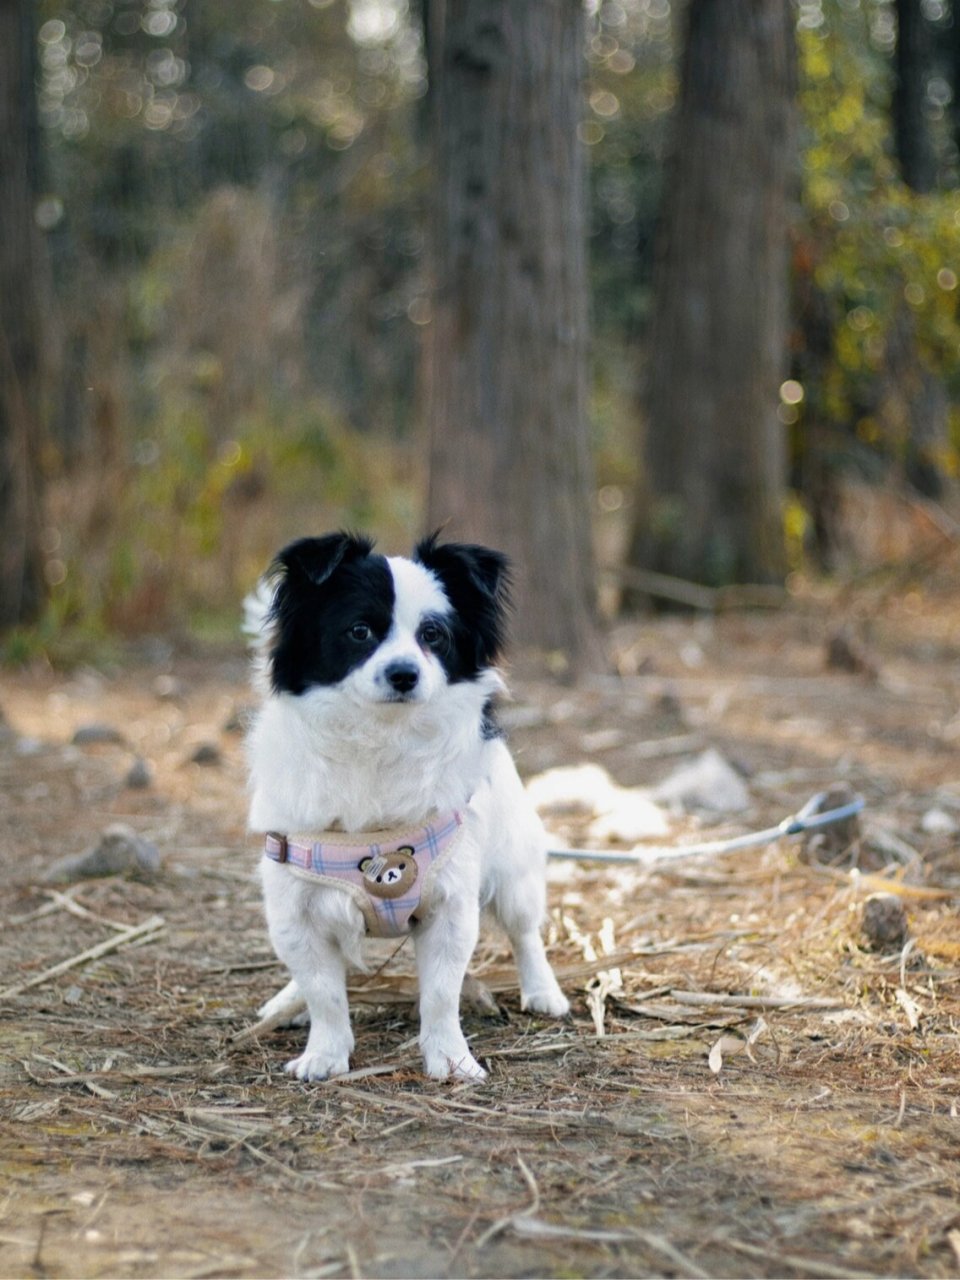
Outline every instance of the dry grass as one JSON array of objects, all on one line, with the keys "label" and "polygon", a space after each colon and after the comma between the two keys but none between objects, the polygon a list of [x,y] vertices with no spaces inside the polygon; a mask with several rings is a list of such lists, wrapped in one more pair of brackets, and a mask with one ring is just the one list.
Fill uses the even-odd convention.
[{"label": "dry grass", "polygon": [[[510,967],[498,937],[484,936],[472,970],[495,996],[496,1012],[465,1016],[474,1051],[492,1072],[485,1086],[433,1083],[419,1074],[410,948],[386,944],[352,990],[358,1044],[350,1076],[306,1088],[281,1072],[304,1032],[280,1029],[244,1038],[258,1003],[282,981],[262,929],[251,845],[243,836],[241,744],[222,727],[244,696],[242,666],[181,662],[174,693],[147,668],[108,677],[6,679],[0,701],[12,725],[38,743],[25,755],[10,738],[0,748],[3,1018],[0,1273],[56,1276],[955,1275],[960,1267],[960,976],[958,840],[924,833],[918,819],[935,803],[960,804],[949,717],[960,707],[958,656],[946,643],[921,662],[891,634],[876,639],[883,683],[822,673],[817,635],[801,620],[731,618],[708,630],[669,622],[631,631],[630,645],[656,656],[657,670],[567,689],[522,679],[513,738],[526,771],[595,754],[625,783],[658,776],[676,762],[651,755],[655,739],[712,743],[749,769],[754,810],[710,835],[775,821],[839,774],[868,796],[860,843],[832,866],[806,860],[799,842],[641,871],[556,864],[551,898],[550,953],[575,1009],[560,1025],[521,1014]],[[161,844],[165,869],[157,880],[103,879],[54,888],[41,883],[45,867],[122,819]],[[861,904],[879,885],[902,896],[910,919],[907,945],[884,955],[868,950],[860,933]],[[92,719],[122,725],[130,747],[70,748],[73,728]],[[134,752],[154,766],[154,786],[133,793],[121,781]],[[221,744],[222,766],[189,765],[192,748],[209,738]],[[695,670],[678,657],[684,642],[700,647]]]}]

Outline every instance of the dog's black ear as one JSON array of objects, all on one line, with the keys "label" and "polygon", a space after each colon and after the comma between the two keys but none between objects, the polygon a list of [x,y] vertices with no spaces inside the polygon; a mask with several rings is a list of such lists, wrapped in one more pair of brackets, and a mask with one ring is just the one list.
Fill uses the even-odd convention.
[{"label": "dog's black ear", "polygon": [[439,529],[417,544],[414,558],[437,574],[445,584],[450,579],[460,579],[504,607],[508,605],[510,577],[510,564],[508,558],[501,552],[480,545],[455,543],[439,544]]},{"label": "dog's black ear", "polygon": [[274,572],[283,573],[289,577],[300,577],[317,586],[322,585],[342,563],[358,559],[370,554],[374,545],[372,539],[342,531],[337,533],[297,540],[280,551],[274,562]]},{"label": "dog's black ear", "polygon": [[476,648],[477,665],[485,665],[496,660],[502,651],[507,617],[509,612],[510,562],[502,552],[474,544],[438,543],[439,532],[435,532],[417,545],[414,558],[438,577],[454,609],[471,630]]}]

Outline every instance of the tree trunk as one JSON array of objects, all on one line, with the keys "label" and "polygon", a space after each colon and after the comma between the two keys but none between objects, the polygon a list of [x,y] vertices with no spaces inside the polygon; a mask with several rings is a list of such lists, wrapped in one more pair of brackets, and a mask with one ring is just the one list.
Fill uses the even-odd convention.
[{"label": "tree trunk", "polygon": [[903,181],[913,190],[920,193],[930,193],[936,185],[936,157],[925,110],[926,82],[931,56],[929,25],[922,9],[921,0],[896,0],[897,25],[896,66],[896,83],[892,106],[895,147]]},{"label": "tree trunk", "polygon": [[37,453],[39,426],[41,335],[37,285],[37,233],[34,220],[37,144],[34,77],[35,41],[30,0],[0,0],[0,631],[34,619],[42,606],[44,595],[40,534],[40,510]]},{"label": "tree trunk", "polygon": [[586,408],[587,280],[584,164],[576,132],[581,112],[582,10],[580,0],[433,0],[433,117],[436,174],[433,238],[434,292],[427,351],[430,452],[429,516],[434,524],[448,523],[449,536],[486,542],[507,551],[516,565],[517,640],[544,649],[564,652],[574,664],[593,652],[595,622],[590,511],[592,491]]},{"label": "tree trunk", "polygon": [[662,208],[646,398],[645,468],[630,558],[642,566],[700,582],[778,581],[785,569],[781,503],[786,476],[786,434],[777,416],[779,387],[786,367],[788,316],[788,212],[794,171],[795,79],[794,16],[789,0],[690,0],[676,140]]}]

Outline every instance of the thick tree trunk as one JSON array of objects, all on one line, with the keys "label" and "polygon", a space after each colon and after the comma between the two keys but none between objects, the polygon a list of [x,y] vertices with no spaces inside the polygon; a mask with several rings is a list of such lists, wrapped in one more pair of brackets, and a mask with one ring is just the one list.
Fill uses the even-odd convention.
[{"label": "thick tree trunk", "polygon": [[428,389],[431,456],[429,511],[431,522],[448,524],[449,535],[490,543],[508,551],[517,566],[517,638],[523,643],[565,652],[575,663],[591,651],[595,636],[590,514],[592,488],[586,414],[587,283],[584,166],[576,132],[581,110],[582,10],[580,0],[433,0],[433,112],[436,171],[433,316],[428,335]]},{"label": "thick tree trunk", "polygon": [[898,26],[896,50],[896,83],[892,107],[896,152],[903,180],[911,189],[920,193],[929,193],[936,185],[936,156],[925,110],[926,82],[931,60],[931,42],[929,25],[923,12],[921,0],[895,0]]},{"label": "thick tree trunk", "polygon": [[38,488],[39,374],[41,351],[40,314],[36,290],[37,234],[34,221],[36,154],[36,132],[34,114],[34,58],[33,5],[27,0],[0,0],[0,631],[37,617],[44,597],[40,541],[40,508]]},{"label": "thick tree trunk", "polygon": [[785,569],[781,503],[786,476],[785,431],[777,417],[778,393],[786,362],[788,310],[788,212],[794,167],[795,53],[791,0],[690,0],[675,148],[662,210],[646,400],[645,470],[631,550],[634,564],[709,584],[779,580]]}]

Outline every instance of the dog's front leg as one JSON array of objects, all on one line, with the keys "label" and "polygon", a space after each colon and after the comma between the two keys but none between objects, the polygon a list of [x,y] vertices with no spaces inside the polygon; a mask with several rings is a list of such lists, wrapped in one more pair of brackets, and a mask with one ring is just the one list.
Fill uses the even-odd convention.
[{"label": "dog's front leg", "polygon": [[282,1012],[289,1006],[296,1010],[295,997],[299,994],[307,1007],[310,1025],[305,1052],[286,1064],[286,1070],[301,1080],[318,1080],[347,1072],[354,1042],[350,1024],[346,985],[347,963],[358,963],[364,922],[359,908],[339,889],[316,888],[292,877],[287,868],[265,859],[262,865],[264,899],[269,935],[277,956],[287,967],[294,981],[265,1006],[264,1013]]},{"label": "dog's front leg", "polygon": [[346,983],[346,960],[335,940],[312,939],[309,947],[297,948],[295,953],[283,956],[308,1007],[310,1022],[307,1044],[303,1053],[286,1064],[286,1071],[302,1080],[320,1080],[347,1072],[354,1039],[350,1025]]},{"label": "dog's front leg", "polygon": [[468,963],[476,945],[479,929],[479,910],[476,901],[449,901],[419,926],[415,936],[420,995],[420,1030],[419,1041],[427,1074],[439,1080],[450,1076],[479,1081],[487,1076],[470,1052],[461,1028],[459,1014],[460,995]]}]

